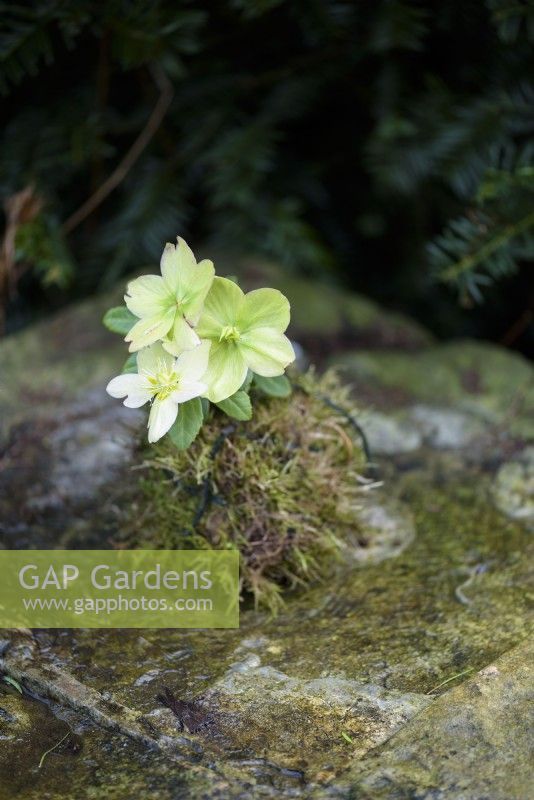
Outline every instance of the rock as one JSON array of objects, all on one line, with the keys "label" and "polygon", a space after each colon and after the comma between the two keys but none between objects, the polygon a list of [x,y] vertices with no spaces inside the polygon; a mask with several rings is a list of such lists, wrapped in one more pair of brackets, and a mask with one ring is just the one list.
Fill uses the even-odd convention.
[{"label": "rock", "polygon": [[357,380],[357,386],[375,387],[372,397],[375,403],[381,403],[385,407],[410,405],[414,402],[433,405],[438,400],[441,406],[449,406],[455,411],[466,411],[494,425],[504,425],[510,434],[526,438],[534,438],[534,370],[531,364],[518,354],[490,344],[466,340],[424,348],[411,354],[400,351],[358,351],[342,353],[331,359],[331,363],[340,366],[346,377]]},{"label": "rock", "polygon": [[515,459],[504,464],[499,468],[492,487],[492,493],[496,506],[505,514],[511,518],[530,522],[534,521],[534,447],[530,446],[523,451]]},{"label": "rock", "polygon": [[432,447],[439,449],[455,449],[467,446],[476,438],[482,435],[486,429],[483,423],[471,414],[450,409],[433,407],[422,405],[415,405],[409,412],[409,417],[420,431],[426,442]]},{"label": "rock", "polygon": [[389,415],[376,411],[364,411],[359,417],[359,421],[366,435],[372,456],[377,455],[393,455],[411,452],[422,446],[422,435],[416,426],[408,420]]},{"label": "rock", "polygon": [[172,760],[181,761],[191,759],[195,760],[193,755],[198,749],[193,742],[182,736],[175,736],[176,726],[167,727],[162,725],[157,729],[153,718],[149,725],[143,714],[111,698],[82,683],[67,671],[50,663],[44,668],[40,665],[35,648],[26,642],[21,646],[14,643],[0,659],[0,667],[4,672],[17,680],[26,689],[42,697],[46,697],[75,710],[82,711],[100,726],[120,733],[146,746],[155,748],[163,752]]},{"label": "rock", "polygon": [[[287,296],[292,306],[292,317],[290,334],[312,351],[313,360],[330,355],[333,350],[348,347],[418,349],[432,343],[433,337],[423,326],[403,314],[384,309],[370,299],[335,285],[317,282],[289,275],[277,265],[256,259],[243,259],[238,263],[233,259],[228,265],[228,274],[239,274],[246,288],[255,288],[263,286],[275,286]],[[224,260],[218,260],[218,268],[224,273]]]},{"label": "rock", "polygon": [[90,390],[101,386],[119,372],[125,360],[125,347],[121,339],[105,330],[100,321],[106,309],[120,301],[119,291],[73,306],[21,333],[4,339],[0,345],[0,374],[2,378],[0,385],[0,443],[7,438],[10,428],[18,422],[50,416],[61,420],[66,405],[84,398]]},{"label": "rock", "polygon": [[104,519],[109,509],[103,499],[97,505],[101,522],[97,522],[95,512],[95,498],[100,491],[105,492],[112,516],[113,486],[126,486],[132,458],[147,416],[142,410],[129,409],[105,395],[102,387],[90,392],[83,400],[64,402],[60,418],[35,420],[14,426],[0,462],[0,473],[4,490],[0,495],[0,532],[19,547],[30,546],[48,546],[51,540],[56,546],[63,542],[67,547],[74,537],[79,545],[84,539],[90,547],[101,542],[102,531],[110,524]]},{"label": "rock", "polygon": [[[49,695],[46,703],[19,694],[5,695],[0,692],[0,796],[8,798],[23,797],[27,800],[76,800],[83,797],[113,796],[119,798],[138,796],[146,800],[160,800],[162,786],[169,785],[169,793],[165,795],[166,800],[180,796],[192,798],[197,791],[199,796],[234,797],[243,791],[243,786],[235,779],[233,787],[220,775],[191,763],[186,775],[168,758],[176,743],[176,719],[168,709],[157,709],[158,713],[144,715],[150,736],[156,731],[171,731],[171,736],[161,735],[160,749],[149,748],[124,736],[121,730],[122,720],[118,717],[115,725],[103,728],[93,723],[89,714],[82,716],[74,706],[88,696],[86,691],[62,698],[73,703],[73,708],[54,702]],[[44,696],[59,678],[58,673],[39,674],[38,666],[27,661],[27,650],[20,663],[34,672],[28,684]],[[71,688],[77,685],[69,680]]]},{"label": "rock", "polygon": [[161,669],[153,669],[144,673],[138,677],[134,683],[134,686],[142,686],[149,683],[153,681],[161,675]]},{"label": "rock", "polygon": [[364,564],[373,563],[379,563],[385,559],[397,556],[413,541],[415,534],[414,520],[409,508],[392,498],[385,498],[378,492],[373,492],[370,496],[363,500],[361,506],[355,513],[360,529],[355,539],[348,538],[347,546],[343,548],[343,554],[347,562]]},{"label": "rock", "polygon": [[76,538],[78,547],[83,539],[92,547],[101,543],[101,532],[109,523],[95,519],[95,507],[103,510],[103,502],[94,503],[98,491],[106,489],[109,498],[113,486],[125,483],[135,449],[146,418],[146,411],[127,409],[105,394],[105,385],[111,377],[119,372],[125,359],[124,344],[102,327],[101,318],[108,305],[118,299],[112,296],[93,300],[62,312],[55,317],[2,342],[0,346],[0,441],[0,478],[3,490],[0,494],[0,529],[8,542],[16,542],[17,547],[57,546]]},{"label": "rock", "polygon": [[45,495],[33,494],[29,500],[29,507],[42,507],[50,503],[54,505],[54,496],[72,505],[93,498],[100,488],[113,480],[120,468],[130,464],[138,435],[146,420],[146,414],[139,409],[129,409],[103,395],[100,389],[90,395],[86,401],[69,407],[69,415],[63,420],[63,424],[52,431],[44,441],[48,451],[52,469],[48,476]]},{"label": "rock", "polygon": [[261,662],[260,657],[256,654],[250,653],[244,660],[240,661],[234,663],[230,666],[229,673],[247,673],[256,670],[260,666]]},{"label": "rock", "polygon": [[15,694],[9,694],[3,693],[0,689],[0,738],[4,743],[4,747],[6,742],[27,738],[31,732],[32,724],[31,704]]},{"label": "rock", "polygon": [[238,746],[259,754],[263,751],[267,736],[272,743],[269,748],[269,758],[287,768],[300,770],[305,767],[308,778],[312,779],[323,770],[346,759],[347,745],[352,757],[360,757],[370,749],[385,740],[433,700],[428,696],[411,693],[388,691],[383,688],[334,675],[308,680],[290,676],[270,666],[261,666],[258,658],[252,666],[249,658],[244,669],[240,669],[235,665],[213,686],[207,696],[216,698],[217,707],[228,715],[229,722],[224,734]]},{"label": "rock", "polygon": [[531,796],[534,783],[534,764],[532,760],[532,732],[534,721],[534,645],[530,642],[516,648],[460,686],[448,691],[408,724],[385,745],[353,767],[350,788],[344,796],[368,798],[372,800],[415,797],[426,800],[525,800]]},{"label": "rock", "polygon": [[[287,588],[284,609],[274,618],[243,605],[240,630],[84,630],[41,631],[22,640],[10,631],[0,638],[1,666],[47,702],[10,696],[0,734],[13,737],[0,752],[0,795],[62,800],[114,792],[118,798],[140,796],[147,800],[310,797],[419,798],[426,800],[517,800],[524,791],[524,707],[520,687],[525,673],[495,659],[531,635],[528,605],[534,542],[524,523],[530,504],[530,469],[522,440],[529,436],[532,368],[522,358],[497,347],[471,342],[437,345],[416,324],[396,319],[367,301],[314,286],[309,297],[298,283],[293,289],[295,330],[310,351],[328,357],[336,350],[358,349],[340,356],[353,379],[357,405],[374,409],[361,415],[380,462],[381,487],[363,495],[359,519],[372,533],[367,542],[349,526],[340,563],[316,561],[312,586]],[[119,370],[125,356],[123,343],[100,327],[102,312],[117,299],[103,297],[0,343],[0,396],[2,436],[0,519],[4,534],[0,547],[109,547],[120,541],[124,507],[144,512],[130,482],[144,412],[129,411],[105,396],[105,383]],[[174,715],[155,700],[167,684],[180,701],[204,704],[217,721],[217,733],[182,736]],[[67,723],[84,739],[81,753],[53,752],[38,771],[41,754],[63,736]],[[14,737],[19,704],[32,718],[28,732]],[[508,796],[498,756],[501,749],[510,787]],[[454,689],[467,670],[475,677]],[[308,508],[306,489],[299,501]]]}]

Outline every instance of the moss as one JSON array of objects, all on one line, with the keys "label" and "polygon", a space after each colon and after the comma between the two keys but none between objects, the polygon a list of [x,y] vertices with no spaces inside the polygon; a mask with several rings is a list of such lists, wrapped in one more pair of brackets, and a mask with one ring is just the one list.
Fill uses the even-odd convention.
[{"label": "moss", "polygon": [[326,558],[336,553],[347,533],[355,527],[354,510],[359,501],[359,474],[364,466],[362,444],[350,419],[337,408],[350,409],[349,390],[341,385],[332,372],[319,379],[311,373],[299,379],[292,397],[281,400],[257,398],[253,420],[247,423],[234,423],[217,411],[209,418],[192,447],[183,453],[168,443],[151,450],[141,482],[142,496],[139,506],[143,511],[136,520],[130,535],[136,546],[171,548],[237,548],[241,552],[243,589],[274,611],[282,604],[280,587],[293,587],[316,577]]},{"label": "moss", "polygon": [[119,370],[124,360],[124,343],[104,329],[100,321],[104,311],[118,299],[115,293],[87,300],[2,341],[0,347],[0,436],[5,437],[13,425],[34,416],[57,415],[58,408],[85,397],[92,389],[102,393],[106,381]]},{"label": "moss", "polygon": [[349,779],[350,791],[340,791],[340,796],[392,800],[429,797],[452,798],[491,798],[495,800],[507,800],[531,797],[533,780],[531,718],[534,647],[532,642],[527,641],[509,652],[433,703],[387,743],[352,765]]},{"label": "moss", "polygon": [[[440,454],[387,480],[387,493],[399,493],[413,512],[418,536],[398,557],[360,568],[344,562],[325,582],[288,598],[287,608],[274,619],[244,610],[238,630],[149,630],[77,629],[53,635],[41,633],[40,659],[51,659],[99,692],[111,692],[114,700],[149,715],[155,710],[155,695],[167,685],[187,701],[204,697],[219,722],[221,738],[202,737],[203,764],[215,763],[218,774],[228,776],[231,785],[219,796],[248,796],[239,781],[253,772],[258,794],[276,778],[288,794],[296,780],[285,776],[287,767],[303,771],[302,796],[313,796],[307,780],[330,781],[334,788],[344,770],[355,764],[355,752],[376,744],[375,732],[382,729],[382,702],[394,692],[426,694],[443,682],[469,668],[470,676],[531,634],[531,591],[532,537],[524,527],[502,516],[487,499],[491,475],[466,466],[453,471],[451,454]],[[135,796],[152,797],[146,782],[156,780],[160,798],[177,797],[171,776],[190,781],[178,796],[198,798],[212,796],[192,770],[162,762],[164,757],[150,750],[145,757],[135,743],[100,747],[112,735],[106,730],[93,746],[93,733],[84,737],[84,749],[77,759],[54,755],[45,762],[47,782],[55,768],[68,764],[70,782],[79,791],[89,779],[97,798],[111,781],[116,798]],[[374,693],[376,702],[355,704],[353,692],[343,693],[346,681]],[[55,779],[62,788],[50,797],[71,797],[61,774]],[[432,693],[435,698],[470,677],[464,676]],[[441,737],[429,739],[428,759],[439,750]],[[329,685],[332,691],[318,697],[313,687]],[[38,759],[47,746],[38,741],[35,752]],[[355,741],[353,746],[342,739],[343,730]],[[458,600],[458,586],[470,603]],[[26,788],[24,797],[38,797]],[[377,702],[381,709],[374,717]]]}]

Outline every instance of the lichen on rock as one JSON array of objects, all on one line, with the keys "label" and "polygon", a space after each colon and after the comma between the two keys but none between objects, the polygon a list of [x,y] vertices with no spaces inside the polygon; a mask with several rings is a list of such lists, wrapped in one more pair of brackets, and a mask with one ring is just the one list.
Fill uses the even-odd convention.
[{"label": "lichen on rock", "polygon": [[492,487],[492,493],[496,506],[505,514],[513,519],[520,520],[532,526],[534,518],[534,446],[526,448],[514,459],[501,465],[495,477]]},{"label": "lichen on rock", "polygon": [[292,587],[314,579],[339,550],[344,539],[357,525],[356,511],[361,501],[362,473],[365,466],[364,446],[351,411],[350,389],[341,384],[332,371],[319,379],[312,372],[295,378],[295,390],[291,397],[282,399],[264,398],[256,406],[253,419],[248,423],[227,422],[221,427],[221,416],[217,411],[206,421],[198,438],[186,452],[163,442],[147,453],[141,480],[142,499],[132,507],[126,536],[130,543],[142,547],[239,549],[243,590],[254,595],[256,604],[262,604],[274,611],[282,604],[281,587]]}]

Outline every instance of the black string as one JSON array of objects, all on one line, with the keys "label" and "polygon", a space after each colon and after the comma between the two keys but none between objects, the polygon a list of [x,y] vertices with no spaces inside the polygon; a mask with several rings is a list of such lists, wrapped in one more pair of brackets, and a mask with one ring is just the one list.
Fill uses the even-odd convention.
[{"label": "black string", "polygon": [[343,415],[356,431],[360,437],[362,445],[367,462],[372,463],[372,457],[370,447],[364,431],[356,419],[345,409],[334,402],[324,395],[318,395],[319,399],[332,409]]},{"label": "black string", "polygon": [[[203,480],[201,488],[201,497],[192,522],[194,528],[198,527],[200,521],[211,505],[214,499],[214,495],[212,490],[211,481],[212,473],[210,471]],[[213,445],[209,455],[210,459],[214,460],[220,451],[226,440],[236,429],[235,425],[231,424],[223,428]]]}]

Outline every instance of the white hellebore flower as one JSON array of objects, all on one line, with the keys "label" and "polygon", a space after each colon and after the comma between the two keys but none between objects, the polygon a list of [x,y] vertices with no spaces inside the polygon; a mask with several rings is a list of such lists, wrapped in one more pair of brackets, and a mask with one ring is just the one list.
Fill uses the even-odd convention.
[{"label": "white hellebore flower", "polygon": [[203,260],[197,264],[193,253],[185,241],[178,236],[178,245],[166,244],[161,260],[161,275],[148,275],[137,278],[129,283],[125,297],[126,306],[139,320],[130,330],[125,339],[130,345],[129,352],[135,352],[166,337],[172,344],[172,351],[175,355],[200,343],[200,339],[194,330],[214,276],[214,266],[210,260]]},{"label": "white hellebore flower", "polygon": [[131,408],[137,408],[152,400],[148,424],[148,442],[154,443],[167,433],[177,419],[180,404],[206,393],[207,385],[200,381],[207,369],[210,344],[206,340],[193,349],[183,352],[176,358],[165,351],[160,342],[143,349],[137,354],[138,373],[118,375],[109,382],[106,390],[114,398],[125,398],[124,405]]}]

